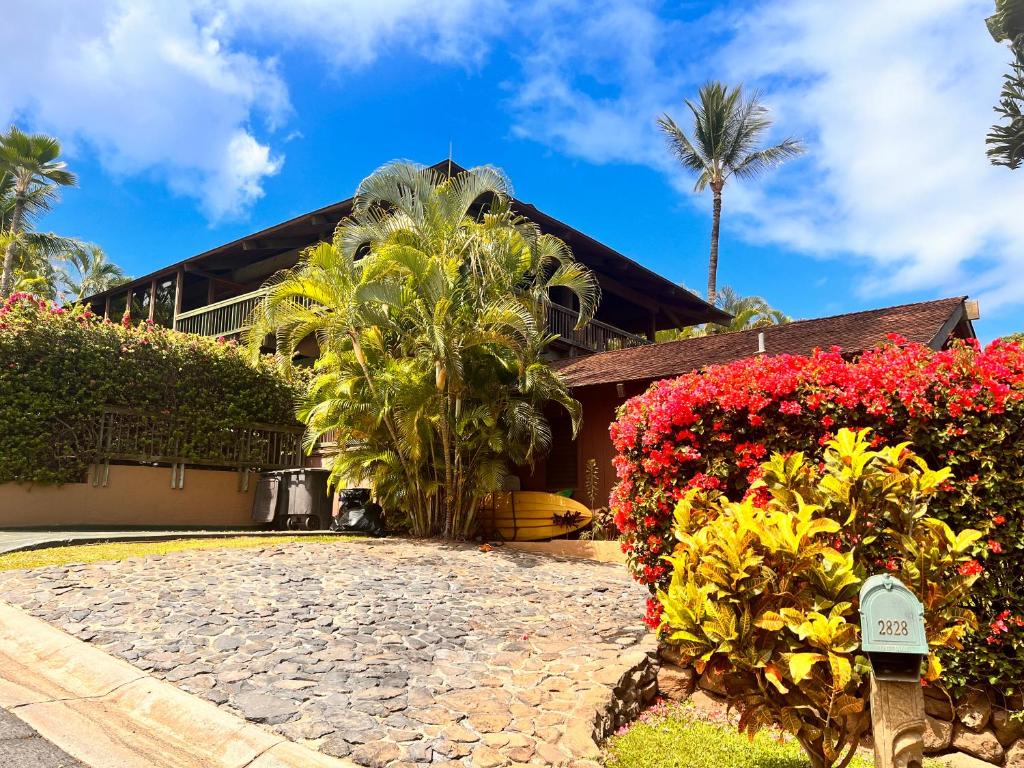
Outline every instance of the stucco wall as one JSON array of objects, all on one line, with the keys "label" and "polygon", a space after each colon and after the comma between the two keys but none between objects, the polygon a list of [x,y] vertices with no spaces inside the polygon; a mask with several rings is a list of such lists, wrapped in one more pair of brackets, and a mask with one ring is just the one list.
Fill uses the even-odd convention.
[{"label": "stucco wall", "polygon": [[219,527],[252,526],[250,514],[258,476],[251,474],[248,492],[239,492],[237,472],[186,468],[183,489],[171,489],[171,468],[111,465],[107,487],[95,487],[89,482],[57,486],[0,484],[0,527],[75,526],[206,526]]}]

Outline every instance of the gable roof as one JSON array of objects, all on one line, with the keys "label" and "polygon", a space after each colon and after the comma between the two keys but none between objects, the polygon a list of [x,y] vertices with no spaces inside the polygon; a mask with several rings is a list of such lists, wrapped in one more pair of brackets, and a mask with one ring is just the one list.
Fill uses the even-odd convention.
[{"label": "gable roof", "polygon": [[711,365],[727,363],[757,354],[759,333],[764,333],[766,354],[808,354],[816,348],[828,349],[836,345],[845,353],[853,354],[883,344],[889,334],[898,334],[911,342],[918,342],[940,350],[952,337],[973,338],[975,333],[963,307],[966,297],[954,297],[815,319],[796,321],[784,324],[612,351],[560,361],[554,364],[573,387],[636,381],[649,381],[676,376]]},{"label": "gable roof", "polygon": [[[512,196],[512,206],[515,211],[536,223],[544,232],[558,236],[569,245],[577,259],[597,273],[610,276],[625,285],[635,299],[657,309],[658,328],[669,328],[681,325],[713,321],[727,322],[732,317],[699,296],[563,222]],[[354,198],[350,197],[221,245],[85,298],[85,303],[147,284],[155,278],[166,278],[181,269],[222,277],[235,268],[309,245],[320,239],[328,240],[340,221],[351,214]],[[442,173],[457,174],[468,170],[453,162],[446,160],[428,167]]]}]

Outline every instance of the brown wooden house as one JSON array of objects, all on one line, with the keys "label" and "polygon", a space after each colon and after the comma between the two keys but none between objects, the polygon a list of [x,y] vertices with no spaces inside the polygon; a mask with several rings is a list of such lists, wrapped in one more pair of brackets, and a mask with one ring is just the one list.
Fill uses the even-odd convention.
[{"label": "brown wooden house", "polygon": [[[296,265],[302,250],[319,241],[329,240],[339,222],[351,212],[353,201],[351,197],[188,258],[86,299],[93,312],[118,321],[128,309],[133,320],[150,320],[176,330],[210,336],[234,336],[245,329],[246,319],[263,295],[261,285],[276,271]],[[651,343],[657,330],[728,319],[728,315],[678,285],[525,202],[514,200],[512,205],[521,214],[536,222],[544,232],[562,238],[572,249],[576,257],[597,275],[603,294],[595,319],[581,330],[574,330],[578,316],[569,293],[551,295],[549,328],[560,337],[551,350],[554,358],[571,357],[614,349],[643,346]],[[433,166],[447,172],[448,161]],[[451,172],[457,173],[464,169],[451,163]]]},{"label": "brown wooden house", "polygon": [[940,350],[954,339],[975,338],[972,320],[977,318],[976,304],[963,296],[801,321],[781,325],[663,343],[639,349],[624,349],[556,363],[583,407],[583,425],[578,439],[560,446],[523,481],[525,488],[576,488],[579,498],[587,461],[596,459],[599,469],[598,499],[607,499],[616,479],[611,464],[614,453],[608,431],[617,409],[627,398],[643,393],[654,381],[677,376],[712,365],[726,363],[758,354],[807,354],[818,348],[838,347],[851,356],[884,343],[890,333]]}]

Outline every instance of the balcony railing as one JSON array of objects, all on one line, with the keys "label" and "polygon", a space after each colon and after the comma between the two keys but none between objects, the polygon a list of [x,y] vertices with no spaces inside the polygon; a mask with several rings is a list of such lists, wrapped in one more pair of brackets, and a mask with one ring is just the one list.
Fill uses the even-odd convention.
[{"label": "balcony railing", "polygon": [[648,339],[628,332],[597,320],[592,320],[579,330],[575,328],[578,318],[577,313],[558,304],[548,304],[548,328],[550,333],[558,335],[563,342],[590,352],[598,352],[646,345],[650,343]]},{"label": "balcony railing", "polygon": [[255,291],[237,296],[189,311],[179,313],[175,320],[175,330],[182,332],[215,337],[236,335],[249,328],[248,320],[252,312],[267,293],[263,288]]},{"label": "balcony railing", "polygon": [[[175,323],[175,329],[182,332],[214,337],[238,335],[249,327],[249,317],[265,294],[265,290],[261,289],[178,314]],[[589,352],[597,352],[646,345],[649,340],[597,320],[592,320],[579,330],[575,328],[578,318],[577,312],[557,304],[548,304],[548,329],[550,333],[557,334],[564,343]]]}]

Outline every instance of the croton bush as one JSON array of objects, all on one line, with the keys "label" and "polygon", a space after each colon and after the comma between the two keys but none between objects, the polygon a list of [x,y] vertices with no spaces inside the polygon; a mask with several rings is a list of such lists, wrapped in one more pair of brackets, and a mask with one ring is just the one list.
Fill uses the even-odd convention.
[{"label": "croton bush", "polygon": [[[633,574],[654,592],[669,585],[670,565],[663,559],[676,545],[672,532],[674,506],[691,488],[723,492],[734,498],[768,493],[763,486],[753,487],[763,473],[762,462],[773,453],[804,452],[809,460],[819,460],[838,425],[871,429],[876,443],[910,441],[919,455],[932,466],[948,466],[951,474],[931,503],[931,514],[956,530],[971,528],[983,532],[973,557],[959,566],[963,576],[980,575],[969,596],[969,606],[980,619],[980,629],[962,651],[947,656],[944,682],[955,687],[988,682],[1006,693],[1021,690],[1024,668],[1024,482],[1024,347],[999,340],[982,349],[972,341],[939,352],[892,336],[889,344],[849,360],[836,349],[805,356],[758,356],[661,382],[624,404],[611,431],[617,454],[615,463],[619,481],[612,494],[612,506]],[[875,569],[897,571],[903,567],[900,552],[879,552]],[[648,624],[659,625],[661,606],[653,596],[648,607]]]},{"label": "croton bush", "polygon": [[[932,649],[961,648],[964,633],[974,625],[975,617],[960,607],[979,573],[961,573],[981,532],[972,530],[954,531],[942,521],[929,517],[929,505],[949,477],[949,469],[932,470],[904,443],[871,450],[868,431],[841,430],[827,443],[821,464],[799,452],[784,456],[777,453],[758,467],[761,475],[741,501],[731,501],[717,490],[689,489],[676,506],[674,534],[680,545],[666,562],[673,568],[668,589],[658,591],[664,633],[686,659],[705,675],[740,713],[739,727],[753,736],[760,729],[780,725],[800,742],[815,768],[849,764],[868,728],[868,661],[860,652],[860,622],[855,599],[878,559],[893,559],[895,573],[923,602],[926,636]],[[925,679],[938,680],[942,663],[931,653]]]},{"label": "croton bush", "polygon": [[27,294],[15,293],[0,308],[0,477],[0,483],[13,481],[55,484],[83,480],[91,451],[96,447],[98,417],[106,407],[130,408],[156,414],[173,415],[180,430],[178,452],[183,457],[208,455],[215,436],[254,422],[295,426],[295,387],[268,362],[251,363],[232,343],[173,332],[151,324],[111,323],[82,308],[65,309]]}]

